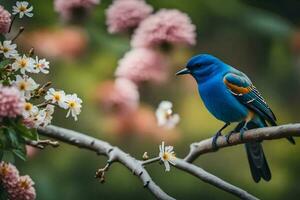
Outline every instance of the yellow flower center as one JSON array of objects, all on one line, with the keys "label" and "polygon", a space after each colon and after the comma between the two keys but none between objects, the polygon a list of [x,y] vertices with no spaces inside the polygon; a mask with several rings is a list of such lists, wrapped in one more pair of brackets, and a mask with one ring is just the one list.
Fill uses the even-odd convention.
[{"label": "yellow flower center", "polygon": [[0,173],[2,176],[6,176],[9,172],[9,169],[7,164],[4,164],[0,166]]},{"label": "yellow flower center", "polygon": [[19,62],[19,63],[21,67],[22,68],[26,67],[27,63],[27,61],[23,59]]},{"label": "yellow flower center", "polygon": [[20,90],[25,90],[26,88],[26,84],[27,83],[23,82],[22,83],[21,82],[19,86]]},{"label": "yellow flower center", "polygon": [[72,108],[74,108],[76,104],[76,103],[72,101],[73,102],[69,102],[69,106]]},{"label": "yellow flower center", "polygon": [[22,6],[19,8],[20,13],[21,12],[24,12],[28,9],[26,7]]},{"label": "yellow flower center", "polygon": [[38,68],[42,68],[43,65],[39,63],[37,63],[36,66]]},{"label": "yellow flower center", "polygon": [[2,47],[4,48],[2,49],[4,53],[8,52],[10,50],[6,47]]},{"label": "yellow flower center", "polygon": [[56,93],[54,94],[54,98],[56,101],[60,101],[61,97],[60,94]]},{"label": "yellow flower center", "polygon": [[24,109],[27,111],[30,111],[32,108],[32,104],[30,103],[25,103]]},{"label": "yellow flower center", "polygon": [[168,152],[164,152],[162,156],[163,160],[169,160],[175,157],[175,154],[173,154]]},{"label": "yellow flower center", "polygon": [[24,180],[20,180],[20,184],[21,188],[28,189],[30,184],[29,183],[25,178]]}]

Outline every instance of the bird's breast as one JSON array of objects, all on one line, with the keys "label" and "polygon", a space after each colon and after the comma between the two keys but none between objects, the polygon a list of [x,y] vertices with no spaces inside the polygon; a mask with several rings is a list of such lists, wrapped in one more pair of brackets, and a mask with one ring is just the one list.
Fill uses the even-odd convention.
[{"label": "bird's breast", "polygon": [[242,104],[230,93],[223,82],[223,78],[221,76],[217,76],[212,79],[210,79],[198,85],[198,89],[201,97],[206,107],[209,111],[212,114],[218,119],[225,122],[237,122],[241,121],[247,117],[249,111],[246,106]]}]

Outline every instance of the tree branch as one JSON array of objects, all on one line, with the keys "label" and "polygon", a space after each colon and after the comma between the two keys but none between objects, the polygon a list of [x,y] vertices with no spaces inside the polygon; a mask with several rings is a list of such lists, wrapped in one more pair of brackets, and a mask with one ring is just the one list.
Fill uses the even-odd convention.
[{"label": "tree branch", "polygon": [[[113,162],[120,162],[130,170],[141,179],[143,183],[157,199],[174,199],[166,194],[162,189],[153,182],[150,176],[146,170],[143,166],[144,165],[159,161],[159,159],[157,158],[150,159],[146,161],[142,161],[138,160],[127,154],[121,150],[117,147],[112,146],[108,143],[80,133],[70,130],[54,126],[50,126],[38,129],[39,133],[42,135],[74,145],[83,148],[88,149],[95,152],[100,155],[104,155],[108,157],[108,164],[104,168],[99,170],[96,176],[100,177],[102,181],[104,178],[104,173]],[[217,177],[207,172],[201,168],[180,159],[176,159],[176,163],[175,167],[179,169],[183,170],[197,177],[203,181],[211,184],[223,190],[243,199],[253,200],[258,198],[251,195],[245,191],[237,187],[232,185]]]},{"label": "tree branch", "polygon": [[118,148],[113,146],[108,143],[80,133],[70,130],[50,125],[52,126],[42,127],[37,130],[42,135],[74,145],[80,148],[88,149],[95,152],[100,155],[104,155],[108,157],[108,163],[116,162],[120,162],[136,175],[140,178],[143,183],[144,187],[148,188],[148,189],[157,199],[166,200],[175,200],[167,194],[158,186],[157,186],[148,173],[144,168],[139,161],[122,151]]},{"label": "tree branch", "polygon": [[[229,144],[224,136],[217,139],[217,145],[220,149],[223,148],[248,142],[260,141],[265,140],[270,140],[284,138],[288,136],[292,136],[299,137],[300,135],[300,123],[295,124],[290,124],[273,127],[269,127],[256,129],[252,129],[245,132],[242,139],[240,133],[235,133],[230,137]],[[193,143],[190,146],[190,150],[188,154],[184,159],[186,161],[191,163],[192,162],[201,155],[210,152],[214,152],[212,145],[212,138],[208,138],[199,142]]]},{"label": "tree branch", "polygon": [[229,183],[228,183],[221,179],[209,173],[201,168],[196,166],[181,159],[176,158],[175,163],[174,167],[175,167],[184,171],[185,171],[194,176],[197,177],[203,181],[221,189],[238,197],[242,199],[253,200],[258,200],[258,198],[239,188]]}]

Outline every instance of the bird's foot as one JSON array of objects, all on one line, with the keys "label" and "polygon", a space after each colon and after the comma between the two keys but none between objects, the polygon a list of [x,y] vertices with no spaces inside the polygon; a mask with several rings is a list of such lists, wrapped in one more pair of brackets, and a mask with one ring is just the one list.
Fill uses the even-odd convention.
[{"label": "bird's foot", "polygon": [[249,130],[245,127],[243,127],[240,131],[240,140],[243,141],[244,137],[244,135],[245,131]]},{"label": "bird's foot", "polygon": [[213,136],[212,141],[212,147],[213,151],[217,151],[219,148],[217,144],[217,141],[218,137],[222,135],[220,131],[218,132]]},{"label": "bird's foot", "polygon": [[235,131],[231,131],[225,136],[227,144],[231,143],[229,142],[231,141],[229,141],[231,136],[235,133]]}]

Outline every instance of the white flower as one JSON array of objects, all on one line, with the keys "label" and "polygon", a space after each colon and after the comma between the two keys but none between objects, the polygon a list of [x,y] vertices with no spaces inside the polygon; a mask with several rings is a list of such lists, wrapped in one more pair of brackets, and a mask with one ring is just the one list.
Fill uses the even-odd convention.
[{"label": "white flower", "polygon": [[48,104],[44,110],[45,112],[45,116],[43,126],[46,126],[51,123],[53,117],[51,116],[53,115],[55,106],[54,106],[50,104]]},{"label": "white flower", "polygon": [[13,58],[18,56],[18,54],[17,49],[16,51],[17,46],[16,44],[12,44],[12,41],[8,40],[10,41],[3,41],[3,43],[0,42],[0,53],[1,53],[5,56],[3,57],[9,58]]},{"label": "white flower", "polygon": [[66,102],[66,96],[64,91],[55,91],[55,89],[51,88],[47,91],[47,94],[45,96],[45,100],[47,100],[51,102],[52,103],[56,103],[62,108],[67,109],[68,107],[67,103]]},{"label": "white flower", "polygon": [[47,74],[50,72],[46,69],[49,69],[49,62],[45,60],[47,59],[38,59],[38,57],[35,58],[37,59],[35,59],[33,64],[34,66],[32,71],[33,73],[37,73],[41,72],[45,74]]},{"label": "white flower", "polygon": [[36,128],[42,126],[46,126],[51,123],[52,119],[52,116],[54,112],[54,106],[49,104],[46,107],[46,108],[39,110],[38,107],[28,102],[26,102],[25,104],[24,102],[23,113],[22,113],[24,120],[25,124],[32,128]]},{"label": "white flower", "polygon": [[34,128],[38,128],[38,127],[43,125],[45,118],[46,114],[44,110],[35,109],[31,116],[28,117],[30,118],[25,119],[31,121],[32,125]]},{"label": "white flower", "polygon": [[34,68],[34,60],[32,58],[28,57],[25,55],[22,56],[24,57],[17,57],[15,61],[12,65],[12,69],[16,70],[16,71],[20,69],[21,74],[25,74],[26,70],[28,72],[33,72]]},{"label": "white flower", "polygon": [[68,112],[66,116],[67,117],[71,114],[73,118],[74,116],[75,121],[77,121],[77,115],[79,115],[81,111],[81,109],[82,105],[81,107],[82,100],[81,99],[77,97],[77,94],[74,94],[70,95],[66,95],[66,102],[68,106]]},{"label": "white flower", "polygon": [[13,85],[14,85],[19,89],[21,93],[25,98],[25,99],[29,100],[31,97],[31,92],[38,88],[39,86],[33,79],[25,75],[23,77],[19,75],[17,75],[15,81],[13,81]]},{"label": "white flower", "polygon": [[161,145],[159,145],[159,156],[161,160],[165,166],[165,170],[168,171],[170,171],[170,162],[173,165],[175,165],[175,162],[174,161],[176,158],[175,154],[173,150],[173,146],[165,146],[164,142],[163,141]]},{"label": "white flower", "polygon": [[34,14],[30,12],[33,10],[33,6],[30,6],[29,8],[29,3],[25,1],[20,1],[22,2],[17,1],[16,4],[16,6],[13,6],[13,13],[11,14],[15,15],[19,14],[19,18],[23,18],[24,14],[25,15],[29,17],[32,17],[33,15]]},{"label": "white flower", "polygon": [[23,106],[22,116],[25,118],[29,118],[31,116],[35,113],[38,112],[38,108],[32,104],[28,102],[25,102]]},{"label": "white flower", "polygon": [[43,123],[45,116],[44,112],[40,111],[37,106],[35,106],[28,102],[26,102],[25,104],[24,102],[23,113],[22,113],[24,120],[24,124],[30,128],[36,128],[40,126]]},{"label": "white flower", "polygon": [[180,118],[178,114],[173,114],[172,108],[173,106],[171,102],[169,101],[162,101],[159,105],[156,111],[156,116],[158,124],[158,126],[160,126],[171,129],[172,127],[173,129],[180,120]]}]

